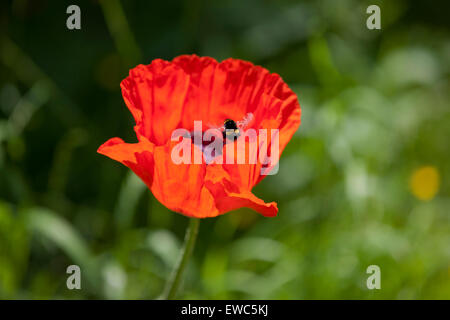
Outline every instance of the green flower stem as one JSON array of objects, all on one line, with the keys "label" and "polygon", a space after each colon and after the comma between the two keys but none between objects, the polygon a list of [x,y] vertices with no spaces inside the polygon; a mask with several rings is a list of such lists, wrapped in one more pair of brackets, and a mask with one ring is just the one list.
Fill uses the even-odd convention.
[{"label": "green flower stem", "polygon": [[199,228],[200,220],[195,218],[190,218],[189,225],[186,232],[184,243],[180,257],[166,285],[162,298],[170,300],[175,298],[178,288],[179,288],[184,270],[191,255],[194,247]]}]

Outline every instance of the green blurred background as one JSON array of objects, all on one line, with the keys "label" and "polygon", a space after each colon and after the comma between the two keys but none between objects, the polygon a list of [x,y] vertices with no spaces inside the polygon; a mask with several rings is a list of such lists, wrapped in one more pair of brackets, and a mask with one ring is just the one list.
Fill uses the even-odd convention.
[{"label": "green blurred background", "polygon": [[[0,4],[0,299],[153,299],[159,296],[178,254],[188,219],[163,207],[127,168],[95,152],[98,146],[111,137],[118,136],[129,142],[135,141],[132,118],[121,97],[119,83],[135,65],[187,53],[211,56],[219,60],[231,57],[249,60],[281,75],[298,96],[302,109],[302,124],[284,152],[277,175],[268,177],[253,191],[267,201],[277,201],[280,209],[277,218],[265,218],[245,208],[214,219],[201,220],[199,238],[179,297],[197,299],[415,299],[450,299],[450,183],[450,113],[449,98],[450,34],[445,1],[316,1],[259,0],[107,1],[14,0]],[[68,290],[66,268],[73,263],[81,266],[82,290]],[[366,7],[377,3],[381,9],[381,30],[366,29]],[[81,30],[66,29],[67,5],[78,4],[81,9]],[[366,289],[366,268],[373,264],[381,267],[381,290]]]}]

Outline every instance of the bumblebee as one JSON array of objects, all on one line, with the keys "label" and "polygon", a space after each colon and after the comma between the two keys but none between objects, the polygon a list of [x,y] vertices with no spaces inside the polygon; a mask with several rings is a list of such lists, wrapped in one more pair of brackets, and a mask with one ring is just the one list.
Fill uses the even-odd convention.
[{"label": "bumblebee", "polygon": [[240,136],[241,132],[241,130],[244,130],[250,123],[253,119],[253,115],[252,113],[248,113],[241,121],[237,121],[237,122],[231,119],[227,119],[225,120],[223,125],[220,129],[222,130],[223,134],[223,140],[227,139],[232,141],[236,139]]},{"label": "bumblebee", "polygon": [[224,122],[223,129],[224,127],[223,135],[223,139],[226,139],[233,140],[239,137],[240,133],[240,130],[237,124],[234,120],[230,119],[226,119]]}]

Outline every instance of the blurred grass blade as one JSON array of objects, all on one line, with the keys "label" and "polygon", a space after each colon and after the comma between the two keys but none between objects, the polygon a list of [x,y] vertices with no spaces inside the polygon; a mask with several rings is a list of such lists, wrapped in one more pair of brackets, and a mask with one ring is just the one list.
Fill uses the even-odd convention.
[{"label": "blurred grass blade", "polygon": [[324,37],[320,36],[320,37],[311,38],[308,42],[308,48],[309,54],[312,64],[321,83],[325,86],[334,86],[342,83],[341,76],[334,63],[332,57],[327,41]]},{"label": "blurred grass blade", "polygon": [[48,92],[45,89],[45,83],[42,81],[37,81],[31,88],[27,93],[27,94],[22,97],[14,108],[8,122],[10,129],[10,135],[20,135],[24,129],[31,119],[34,113],[49,100]]},{"label": "blurred grass blade", "polygon": [[48,183],[50,192],[57,195],[63,193],[69,175],[71,159],[74,151],[77,147],[81,146],[87,142],[89,138],[89,135],[87,131],[81,128],[73,128],[68,131],[60,140],[56,148],[52,166],[51,169]]},{"label": "blurred grass blade", "polygon": [[83,119],[83,116],[78,106],[63,92],[59,88],[54,81],[50,78],[35,64],[31,58],[16,45],[13,41],[6,37],[1,37],[0,40],[1,44],[0,49],[0,62],[1,62],[12,70],[19,80],[30,87],[33,87],[38,81],[39,85],[39,89],[42,91],[41,96],[51,96],[56,98],[56,103],[51,104],[55,109],[55,111],[63,122],[68,125],[71,125]]},{"label": "blurred grass blade", "polygon": [[74,264],[79,265],[87,279],[93,288],[99,288],[97,281],[100,281],[99,269],[96,260],[86,243],[81,236],[66,220],[62,218],[56,213],[46,208],[34,207],[24,211],[28,227],[38,235],[46,237],[58,247],[72,260]]},{"label": "blurred grass blade", "polygon": [[0,199],[0,299],[5,299],[14,298],[19,290],[21,284],[26,276],[27,267],[29,256],[29,238],[24,225],[23,216],[16,216],[12,210],[13,206],[9,203],[4,202]]},{"label": "blurred grass blade", "polygon": [[115,221],[118,228],[122,229],[126,228],[130,226],[137,206],[140,198],[146,189],[147,190],[146,186],[131,170],[122,184],[121,189],[119,194],[119,198],[114,212]]},{"label": "blurred grass blade", "polygon": [[122,6],[119,0],[102,0],[100,3],[109,31],[115,42],[116,47],[120,54],[127,62],[132,67],[141,61],[142,55],[133,35],[128,23]]},{"label": "blurred grass blade", "polygon": [[91,255],[85,242],[77,232],[69,223],[60,217],[54,212],[48,209],[36,207],[26,210],[27,221],[32,230],[41,234],[47,237],[59,247],[76,263],[84,263],[90,260]]}]

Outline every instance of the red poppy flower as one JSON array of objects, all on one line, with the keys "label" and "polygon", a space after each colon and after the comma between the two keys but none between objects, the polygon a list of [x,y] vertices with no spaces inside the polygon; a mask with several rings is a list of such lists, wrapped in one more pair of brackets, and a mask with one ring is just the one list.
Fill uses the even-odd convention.
[{"label": "red poppy flower", "polygon": [[[278,210],[276,202],[267,203],[255,196],[250,190],[265,177],[261,173],[262,163],[251,164],[205,163],[175,164],[171,157],[172,150],[178,142],[172,141],[171,137],[174,130],[180,128],[192,131],[194,127],[194,121],[201,121],[205,126],[209,124],[222,125],[226,119],[241,120],[248,114],[252,114],[251,129],[278,129],[279,137],[279,156],[300,124],[301,109],[296,96],[283,81],[279,75],[270,73],[265,69],[242,60],[228,59],[220,63],[210,57],[199,57],[195,55],[182,55],[169,62],[158,58],[149,65],[140,65],[130,71],[129,75],[121,84],[123,97],[136,122],[135,130],[139,143],[125,143],[121,138],[112,138],[99,147],[98,152],[120,162],[135,172],[146,184],[158,200],[168,208],[187,216],[199,218],[212,217],[243,207],[251,208],[265,216],[276,216]],[[192,143],[193,150],[199,147]],[[248,146],[253,142],[244,142]]]}]

